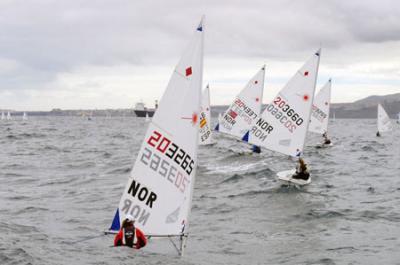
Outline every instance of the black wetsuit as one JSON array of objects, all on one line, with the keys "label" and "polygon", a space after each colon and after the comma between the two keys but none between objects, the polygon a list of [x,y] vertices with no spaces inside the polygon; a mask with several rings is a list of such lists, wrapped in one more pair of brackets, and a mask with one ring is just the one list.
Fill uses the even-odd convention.
[{"label": "black wetsuit", "polygon": [[310,174],[307,171],[303,172],[295,173],[292,177],[293,179],[297,179],[308,180],[310,176]]},{"label": "black wetsuit", "polygon": [[291,177],[294,179],[297,179],[308,180],[310,176],[309,171],[308,173],[306,166],[303,171],[302,169],[301,171],[300,165],[298,165],[296,169],[296,170],[295,174]]}]

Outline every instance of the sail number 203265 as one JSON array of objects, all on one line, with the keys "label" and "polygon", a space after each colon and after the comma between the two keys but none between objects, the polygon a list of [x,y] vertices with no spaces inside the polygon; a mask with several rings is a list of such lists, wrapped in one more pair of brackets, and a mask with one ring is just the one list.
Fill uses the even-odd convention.
[{"label": "sail number 203265", "polygon": [[191,156],[181,148],[170,140],[157,131],[153,131],[153,133],[146,142],[160,152],[175,162],[179,166],[189,175],[191,174],[195,163]]}]

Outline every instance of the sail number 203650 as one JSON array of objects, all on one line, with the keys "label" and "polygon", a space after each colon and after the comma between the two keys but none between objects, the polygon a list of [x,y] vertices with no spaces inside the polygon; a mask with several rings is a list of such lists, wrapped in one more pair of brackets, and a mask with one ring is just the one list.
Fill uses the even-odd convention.
[{"label": "sail number 203650", "polygon": [[160,152],[164,154],[172,160],[179,166],[189,175],[190,175],[193,169],[194,165],[194,160],[190,156],[190,155],[177,145],[157,131],[153,131],[153,133],[146,142]]}]

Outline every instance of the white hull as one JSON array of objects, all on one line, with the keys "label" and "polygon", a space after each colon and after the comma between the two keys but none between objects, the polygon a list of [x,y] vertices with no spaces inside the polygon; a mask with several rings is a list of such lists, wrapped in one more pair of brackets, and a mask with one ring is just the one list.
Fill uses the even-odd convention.
[{"label": "white hull", "polygon": [[295,169],[291,169],[291,170],[282,171],[277,173],[278,179],[286,184],[291,184],[301,186],[307,185],[311,183],[311,177],[307,180],[297,179],[293,179],[292,176],[294,175],[296,171]]}]

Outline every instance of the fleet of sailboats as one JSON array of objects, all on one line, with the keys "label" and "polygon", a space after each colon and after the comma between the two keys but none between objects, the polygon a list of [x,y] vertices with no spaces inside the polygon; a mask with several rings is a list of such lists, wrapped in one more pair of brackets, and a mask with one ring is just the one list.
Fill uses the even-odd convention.
[{"label": "fleet of sailboats", "polygon": [[[152,238],[169,238],[180,255],[184,254],[187,239],[189,235],[189,221],[198,161],[198,145],[208,145],[214,143],[211,121],[210,89],[208,84],[202,92],[203,72],[204,18],[202,18],[189,45],[184,51],[172,74],[163,96],[151,120],[146,112],[145,121],[149,123],[147,131],[116,210],[110,227],[105,233],[113,234],[119,231],[123,222],[128,215],[136,219],[135,225]],[[307,132],[327,135],[330,111],[332,82],[331,78],[315,96],[315,92],[321,54],[320,48],[298,69],[294,75],[262,111],[262,106],[265,76],[265,65],[252,77],[223,114],[219,113],[215,131],[256,146],[287,156],[298,158],[303,156]],[[384,108],[378,103],[377,110],[377,135],[392,130],[392,124]],[[278,172],[277,176],[279,180],[301,186],[311,183],[311,177],[305,180],[292,178],[295,168]],[[1,120],[12,120],[10,111],[1,113]],[[29,119],[24,111],[22,120]],[[397,120],[400,124],[400,112]],[[173,242],[179,241],[179,247]]]}]

